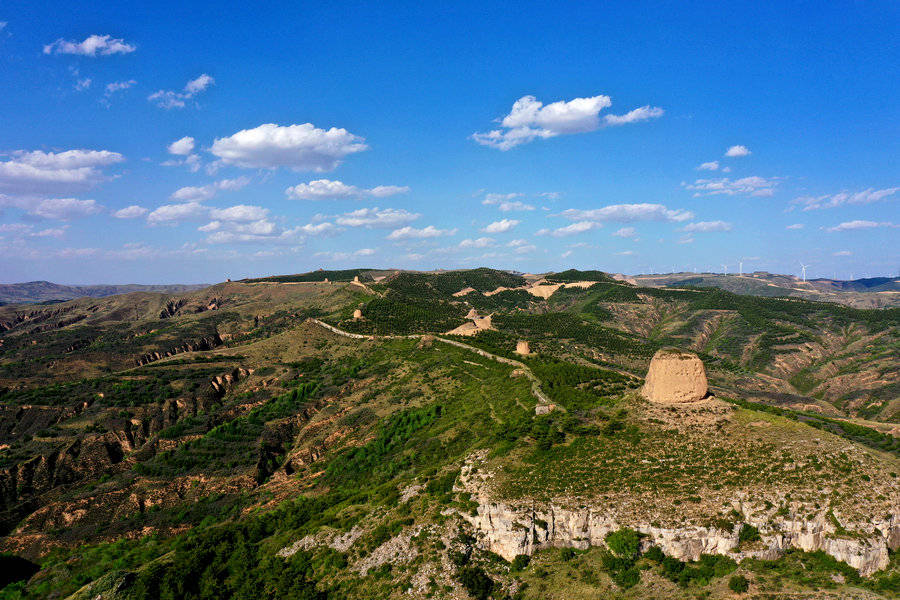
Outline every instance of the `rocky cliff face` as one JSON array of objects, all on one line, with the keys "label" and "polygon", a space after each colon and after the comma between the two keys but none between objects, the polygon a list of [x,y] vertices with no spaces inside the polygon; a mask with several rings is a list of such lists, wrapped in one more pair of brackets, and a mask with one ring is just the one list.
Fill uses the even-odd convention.
[{"label": "rocky cliff face", "polygon": [[708,387],[704,365],[697,355],[677,350],[662,349],[656,352],[651,361],[642,394],[649,400],[659,403],[675,403],[692,402],[702,399],[707,395]]},{"label": "rocky cliff face", "polygon": [[[798,515],[799,510],[780,515],[759,510],[757,505],[749,505],[744,498],[735,498],[732,505],[744,520],[728,530],[707,526],[662,527],[650,521],[636,521],[618,514],[615,506],[599,504],[574,506],[552,502],[540,504],[521,505],[492,498],[485,486],[491,475],[478,472],[469,464],[463,468],[457,490],[469,492],[478,505],[475,514],[459,513],[479,534],[482,547],[510,560],[520,554],[529,554],[546,547],[572,547],[581,549],[603,545],[606,535],[626,526],[644,534],[643,547],[658,546],[665,554],[681,560],[698,560],[701,554],[727,555],[739,561],[745,558],[775,559],[782,551],[793,548],[809,551],[821,550],[857,569],[864,577],[889,566],[888,550],[900,548],[900,507],[891,514],[863,523],[841,523],[841,528],[852,533],[839,536],[836,528],[823,511],[809,518]],[[761,540],[749,545],[739,542],[740,529],[745,524],[758,528]]]}]

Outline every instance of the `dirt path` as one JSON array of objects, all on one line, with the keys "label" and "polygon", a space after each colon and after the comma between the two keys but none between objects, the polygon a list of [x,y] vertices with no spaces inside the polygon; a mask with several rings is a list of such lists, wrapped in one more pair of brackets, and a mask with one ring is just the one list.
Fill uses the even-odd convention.
[{"label": "dirt path", "polygon": [[[536,414],[545,414],[556,409],[563,410],[556,406],[542,390],[538,379],[527,365],[519,361],[496,355],[476,347],[454,340],[447,339],[437,336],[433,336],[434,340],[470,351],[489,359],[515,367],[520,370],[531,383],[531,391],[539,403],[535,408]],[[308,320],[338,335],[352,339],[374,340],[378,338],[385,339],[420,339],[422,334],[398,335],[386,335],[380,336],[361,334],[356,334],[344,331],[317,319],[311,318]]]}]

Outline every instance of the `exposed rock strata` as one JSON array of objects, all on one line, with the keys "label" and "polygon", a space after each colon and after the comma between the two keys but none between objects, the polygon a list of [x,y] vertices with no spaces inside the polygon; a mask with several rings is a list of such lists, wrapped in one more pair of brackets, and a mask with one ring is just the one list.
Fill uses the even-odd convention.
[{"label": "exposed rock strata", "polygon": [[529,554],[546,547],[573,547],[582,549],[603,545],[606,535],[623,527],[630,527],[645,535],[643,547],[658,546],[665,554],[681,560],[698,560],[701,554],[727,555],[739,561],[746,558],[774,559],[787,549],[795,548],[810,552],[819,550],[856,568],[864,577],[889,566],[888,551],[900,548],[900,507],[890,515],[877,517],[866,523],[841,523],[842,528],[853,532],[852,536],[839,536],[835,526],[821,511],[810,519],[797,514],[761,516],[737,498],[732,507],[745,517],[744,522],[759,529],[761,540],[746,550],[739,544],[740,522],[728,530],[701,526],[663,527],[650,522],[636,522],[618,517],[615,507],[599,504],[573,507],[551,502],[544,505],[522,505],[491,499],[472,475],[471,464],[463,468],[460,489],[467,491],[478,504],[476,513],[459,513],[478,533],[483,547],[509,560],[520,554]]}]

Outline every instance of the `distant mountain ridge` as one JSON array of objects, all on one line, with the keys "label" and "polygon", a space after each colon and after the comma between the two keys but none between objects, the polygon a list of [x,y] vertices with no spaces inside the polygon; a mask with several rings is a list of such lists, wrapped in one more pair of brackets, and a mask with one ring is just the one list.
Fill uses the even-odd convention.
[{"label": "distant mountain ridge", "polygon": [[135,292],[179,293],[201,289],[209,284],[181,284],[159,285],[126,284],[118,285],[111,284],[85,285],[65,285],[44,281],[33,281],[24,283],[0,284],[0,304],[29,303],[39,303],[61,301],[65,301],[81,297],[92,297],[96,298]]}]

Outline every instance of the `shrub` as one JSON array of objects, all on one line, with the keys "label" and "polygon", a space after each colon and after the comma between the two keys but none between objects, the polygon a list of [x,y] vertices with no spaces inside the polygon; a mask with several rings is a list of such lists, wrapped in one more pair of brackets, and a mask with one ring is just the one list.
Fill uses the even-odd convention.
[{"label": "shrub", "polygon": [[619,530],[608,534],[605,539],[607,545],[618,557],[632,561],[636,560],[639,555],[639,546],[640,540],[639,535],[635,530],[628,528],[623,528]]},{"label": "shrub", "polygon": [[526,568],[530,564],[531,556],[523,554],[520,554],[515,557],[511,563],[511,571],[520,571]]},{"label": "shrub", "polygon": [[459,571],[459,580],[468,593],[479,600],[487,600],[493,592],[496,583],[479,567],[465,567]]},{"label": "shrub", "polygon": [[759,541],[760,537],[759,530],[755,527],[746,523],[742,525],[739,534],[739,543],[748,542]]},{"label": "shrub", "polygon": [[743,593],[749,590],[749,580],[745,576],[741,575],[733,575],[729,580],[729,589],[737,593]]}]

